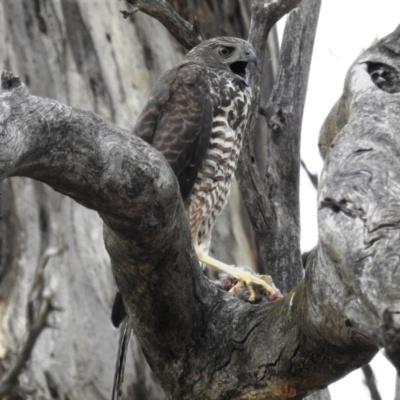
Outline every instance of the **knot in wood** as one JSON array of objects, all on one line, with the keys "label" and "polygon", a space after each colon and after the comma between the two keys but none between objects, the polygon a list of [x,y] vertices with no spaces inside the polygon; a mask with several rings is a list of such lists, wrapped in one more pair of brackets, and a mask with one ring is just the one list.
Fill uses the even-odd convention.
[{"label": "knot in wood", "polygon": [[10,90],[18,87],[21,86],[21,82],[19,77],[14,75],[9,71],[4,70],[1,75],[1,89],[6,90]]}]

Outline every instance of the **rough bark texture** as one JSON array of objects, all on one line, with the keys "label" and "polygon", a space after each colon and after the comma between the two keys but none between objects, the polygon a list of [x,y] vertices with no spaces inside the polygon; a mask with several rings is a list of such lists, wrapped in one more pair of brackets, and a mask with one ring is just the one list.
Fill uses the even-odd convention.
[{"label": "rough bark texture", "polygon": [[[52,257],[46,268],[46,284],[56,292],[55,301],[64,311],[51,314],[50,321],[56,329],[45,329],[36,346],[28,370],[22,377],[22,383],[39,389],[38,394],[50,399],[55,396],[79,399],[94,399],[107,398],[111,390],[114,365],[119,333],[110,326],[110,312],[115,292],[115,284],[111,273],[109,257],[104,248],[101,220],[96,213],[57,193],[42,183],[23,178],[15,178],[1,185],[3,219],[1,226],[2,234],[0,282],[1,306],[0,356],[2,363],[0,374],[12,364],[25,338],[27,294],[32,284],[32,277],[41,255],[49,245],[64,250],[58,256]],[[99,4],[94,2],[48,1],[26,1],[2,1],[0,5],[0,41],[1,69],[10,69],[19,74],[33,94],[54,98],[65,103],[90,109],[121,126],[131,129],[154,82],[166,68],[172,67],[179,57],[171,38],[158,22],[144,15],[131,21],[124,21],[119,14],[121,3],[110,1]],[[128,359],[125,391],[127,399],[139,394],[148,399],[164,399],[163,391],[155,381],[134,337],[131,355]]]},{"label": "rough bark texture", "polygon": [[[393,327],[397,323],[399,283],[398,270],[398,214],[400,171],[398,163],[399,135],[398,47],[400,32],[399,28],[395,33],[379,42],[360,57],[349,71],[345,89],[349,119],[329,149],[320,185],[319,200],[320,243],[318,248],[309,258],[305,279],[281,301],[256,305],[247,304],[217,289],[202,275],[190,243],[189,229],[175,179],[159,154],[126,131],[89,112],[61,105],[55,101],[29,96],[25,88],[5,78],[1,95],[1,177],[23,175],[42,181],[86,206],[98,211],[105,224],[104,236],[117,284],[127,304],[129,314],[146,357],[169,398],[250,399],[266,397],[271,399],[300,398],[366,363],[375,353],[379,345],[392,345],[381,329],[385,310],[393,315]],[[378,78],[376,63],[388,65]]]},{"label": "rough bark texture", "polygon": [[[273,276],[278,287],[285,293],[299,283],[303,275],[303,269],[300,256],[299,186],[300,152],[300,141],[301,125],[314,40],[321,2],[315,0],[304,2],[290,14],[286,27],[280,57],[280,68],[276,78],[273,91],[266,107],[262,112],[267,121],[266,150],[266,164],[260,175],[256,165],[254,153],[253,131],[256,124],[258,113],[254,112],[248,126],[249,133],[246,138],[238,173],[246,206],[257,236],[262,257],[266,264],[268,273]],[[253,19],[250,39],[258,43],[268,27],[268,19],[262,12],[254,13],[259,17]],[[253,4],[255,9],[264,7],[262,1]],[[259,87],[261,82],[257,81],[255,86]],[[256,91],[256,98],[260,95]]]},{"label": "rough bark texture", "polygon": [[[9,29],[0,32],[8,39],[1,43],[9,69],[18,67],[19,73],[42,97],[59,85],[66,103],[91,106],[98,114],[33,95],[10,74],[3,74],[0,96],[0,179],[19,176],[34,178],[36,182],[20,178],[4,181],[2,254],[0,313],[0,358],[3,371],[11,366],[24,339],[27,300],[40,256],[50,246],[58,249],[45,268],[45,287],[63,311],[54,311],[50,322],[60,329],[46,329],[37,341],[29,367],[19,382],[26,394],[32,386],[45,398],[106,398],[111,382],[116,336],[108,321],[113,290],[108,258],[102,250],[98,216],[69,199],[98,212],[104,224],[104,240],[117,285],[123,297],[138,340],[133,345],[136,364],[128,376],[130,387],[127,398],[142,397],[156,399],[164,396],[141,359],[138,344],[169,399],[300,399],[368,362],[381,345],[398,366],[399,296],[399,164],[400,28],[361,55],[349,71],[342,100],[345,123],[333,125],[319,189],[319,246],[309,257],[305,278],[279,302],[253,305],[244,302],[217,288],[203,276],[190,243],[189,228],[176,181],[162,156],[127,130],[115,126],[109,119],[131,128],[135,112],[113,106],[123,99],[141,104],[142,94],[137,85],[147,86],[164,63],[175,61],[172,45],[169,54],[143,51],[145,42],[151,49],[151,33],[144,28],[137,32],[142,16],[134,15],[134,24],[126,25],[118,43],[136,39],[142,65],[134,54],[127,64],[113,53],[114,34],[107,32],[111,8],[105,9],[101,28],[96,10],[87,3],[64,2],[2,2],[0,15]],[[39,54],[50,61],[38,69],[35,56]],[[293,255],[298,250],[298,233],[293,232]],[[106,65],[100,51],[116,61]],[[150,62],[157,66],[149,72],[142,66]],[[38,180],[70,198],[55,194]],[[64,19],[67,14],[74,27],[67,27]],[[70,82],[60,80],[61,76],[75,76]],[[312,397],[326,399],[326,391]],[[89,89],[80,93],[80,85]]]},{"label": "rough bark texture", "polygon": [[[51,258],[45,270],[46,282],[56,293],[54,301],[64,310],[50,315],[50,323],[56,329],[45,329],[40,337],[27,370],[22,376],[22,384],[38,388],[38,394],[50,400],[54,396],[91,399],[107,398],[110,391],[119,332],[112,329],[109,319],[115,288],[108,255],[104,248],[102,233],[102,222],[96,213],[59,194],[40,182],[24,178],[14,178],[1,182],[3,220],[0,224],[1,261],[0,266],[0,375],[13,364],[25,338],[27,315],[27,294],[31,288],[33,275],[43,253],[49,246],[63,251]],[[114,0],[100,2],[32,0],[0,1],[0,70],[8,69],[19,75],[32,94],[56,99],[63,103],[93,111],[119,126],[131,129],[154,82],[167,69],[173,66],[182,55],[183,50],[159,22],[141,13],[134,14],[127,20],[122,19],[119,10],[127,8],[125,4]],[[231,200],[214,231],[211,252],[220,259],[236,265],[248,265],[262,272],[262,262],[255,244],[255,239],[241,202],[238,187],[233,186]],[[193,22],[193,15],[197,15],[204,37],[227,35],[246,37],[250,21],[250,4],[242,1],[177,1],[170,2],[183,17]],[[123,398],[164,399],[163,391],[155,381],[135,337],[127,364]],[[266,94],[272,90],[272,64],[276,63],[277,39],[274,31],[268,43],[273,56],[267,49],[263,85]],[[256,140],[264,142],[261,131]],[[265,156],[262,151],[259,159],[264,162]]]},{"label": "rough bark texture", "polygon": [[[399,45],[400,27],[395,32],[378,42],[358,58],[348,73],[342,98],[347,118],[346,123],[335,137],[328,150],[322,175],[319,193],[319,221],[320,255],[331,265],[335,266],[348,292],[358,297],[371,311],[370,315],[380,320],[382,325],[369,327],[369,335],[386,347],[386,351],[391,355],[391,350],[396,350],[396,335],[388,335],[388,330],[398,331],[398,290],[399,274],[397,261],[398,235],[398,192],[397,188],[399,176],[398,159],[399,95],[400,91],[399,66]],[[397,366],[399,361],[392,360]]]}]

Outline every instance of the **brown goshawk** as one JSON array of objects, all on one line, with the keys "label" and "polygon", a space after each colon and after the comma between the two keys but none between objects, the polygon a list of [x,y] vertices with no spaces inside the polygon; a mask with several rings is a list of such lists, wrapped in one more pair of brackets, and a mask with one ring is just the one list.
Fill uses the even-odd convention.
[{"label": "brown goshawk", "polygon": [[[238,281],[247,285],[250,293],[249,301],[254,301],[255,297],[252,282],[262,286],[267,294],[273,294],[274,290],[263,280],[256,276],[227,265],[208,256],[208,251],[213,227],[226,202],[239,157],[245,126],[247,122],[251,95],[246,69],[248,63],[256,63],[256,56],[249,42],[238,38],[222,37],[205,41],[191,50],[182,62],[164,74],[155,85],[134,129],[134,133],[162,153],[175,173],[186,208],[191,228],[192,241],[199,261],[235,277]],[[124,336],[117,365],[116,380],[114,384],[114,398],[118,398],[121,389],[123,366],[129,332]],[[117,327],[126,314],[119,293],[114,304],[112,320]]]}]

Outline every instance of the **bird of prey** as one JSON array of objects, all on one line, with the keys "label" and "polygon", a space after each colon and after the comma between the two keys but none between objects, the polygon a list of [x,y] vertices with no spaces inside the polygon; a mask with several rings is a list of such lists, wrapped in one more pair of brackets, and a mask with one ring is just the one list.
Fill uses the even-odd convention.
[{"label": "bird of prey", "polygon": [[153,146],[163,154],[176,175],[191,227],[192,241],[199,261],[227,273],[248,284],[252,282],[262,285],[268,293],[274,292],[265,282],[255,276],[228,266],[212,258],[207,255],[210,242],[212,229],[227,200],[239,156],[251,98],[251,94],[246,69],[247,63],[256,63],[257,58],[249,42],[241,39],[228,37],[222,37],[205,41],[191,50],[180,64],[163,75],[154,87],[134,129],[134,133]]},{"label": "bird of prey", "polygon": [[[157,82],[134,128],[134,133],[163,154],[176,176],[190,223],[193,246],[200,262],[226,273],[248,287],[250,295],[249,302],[255,301],[255,294],[252,283],[262,286],[267,294],[275,294],[274,289],[263,280],[252,274],[225,264],[208,256],[208,251],[213,227],[226,202],[239,157],[245,126],[247,122],[251,97],[251,91],[245,69],[250,62],[256,64],[257,58],[250,43],[241,39],[229,37],[221,37],[205,41],[193,48],[179,64],[164,74]],[[121,297],[118,293],[113,308],[112,318],[114,325],[118,326],[125,315]],[[120,345],[125,349],[127,341]],[[120,384],[114,382],[114,390]]]}]

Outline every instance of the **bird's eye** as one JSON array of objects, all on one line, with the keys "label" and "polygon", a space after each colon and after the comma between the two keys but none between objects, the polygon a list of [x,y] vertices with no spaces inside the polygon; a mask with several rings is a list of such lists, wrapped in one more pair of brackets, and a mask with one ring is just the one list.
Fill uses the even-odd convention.
[{"label": "bird's eye", "polygon": [[221,56],[225,57],[229,56],[232,52],[232,49],[228,47],[222,46],[221,45],[218,49],[218,54]]}]

